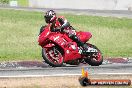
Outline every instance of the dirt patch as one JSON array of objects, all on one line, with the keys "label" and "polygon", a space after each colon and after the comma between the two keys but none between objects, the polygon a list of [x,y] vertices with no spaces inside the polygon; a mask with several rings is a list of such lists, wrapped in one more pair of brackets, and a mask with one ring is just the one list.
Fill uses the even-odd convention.
[{"label": "dirt patch", "polygon": [[[84,88],[79,84],[78,80],[79,76],[64,76],[62,77],[47,77],[31,78],[0,78],[0,88]],[[120,79],[118,78],[123,79],[128,79],[132,80],[132,75],[124,75],[126,76],[122,75],[90,75],[89,77],[92,79]],[[96,86],[92,87],[93,88],[102,88],[102,87],[94,87]],[[103,88],[106,88],[104,86]],[[110,86],[109,88],[111,88]]]},{"label": "dirt patch", "polygon": [[0,79],[0,86],[3,88],[23,88],[21,87],[26,88],[31,88],[29,87],[36,88],[54,88],[52,87],[57,88],[65,88],[74,86],[77,87],[81,85],[78,83],[78,77],[41,77],[39,78],[6,78]]}]

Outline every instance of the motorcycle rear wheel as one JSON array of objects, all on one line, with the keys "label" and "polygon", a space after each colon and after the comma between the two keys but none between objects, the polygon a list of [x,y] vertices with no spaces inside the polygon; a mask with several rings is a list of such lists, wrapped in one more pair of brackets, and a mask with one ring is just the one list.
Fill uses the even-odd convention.
[{"label": "motorcycle rear wheel", "polygon": [[60,52],[58,48],[54,47],[50,47],[52,48],[43,48],[42,51],[42,56],[46,63],[53,67],[58,67],[62,66],[64,61],[63,60],[63,56],[61,52]]},{"label": "motorcycle rear wheel", "polygon": [[89,47],[91,47],[97,50],[99,52],[94,52],[96,53],[92,52],[90,53],[89,57],[88,57],[85,59],[84,59],[86,63],[87,63],[92,66],[97,66],[101,65],[103,61],[103,57],[101,51],[94,45],[90,44]]}]

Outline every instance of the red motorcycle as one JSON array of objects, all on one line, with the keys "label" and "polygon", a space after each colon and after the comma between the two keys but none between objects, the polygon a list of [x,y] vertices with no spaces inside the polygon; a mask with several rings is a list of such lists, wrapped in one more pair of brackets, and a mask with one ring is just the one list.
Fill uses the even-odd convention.
[{"label": "red motorcycle", "polygon": [[39,36],[38,40],[39,44],[42,48],[42,56],[46,63],[47,63],[51,66],[56,67],[62,66],[63,64],[64,63],[72,65],[78,65],[80,63],[85,62],[92,66],[97,66],[101,65],[103,61],[103,57],[100,50],[95,46],[89,43],[86,43],[92,36],[90,32],[81,32],[81,31],[76,33],[78,37],[79,37],[81,41],[87,44],[88,46],[97,50],[97,52],[89,52],[86,54],[82,54],[82,49],[83,51],[82,47],[78,47],[76,42],[75,42],[71,39],[68,37],[66,33],[56,32],[51,32],[50,29],[50,25],[46,25],[48,26],[45,26],[43,31],[42,32]]}]

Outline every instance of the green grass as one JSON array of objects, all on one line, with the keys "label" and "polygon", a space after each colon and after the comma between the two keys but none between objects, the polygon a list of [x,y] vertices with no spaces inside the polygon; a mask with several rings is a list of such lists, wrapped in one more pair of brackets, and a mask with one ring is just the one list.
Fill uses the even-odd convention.
[{"label": "green grass", "polygon": [[28,6],[28,0],[16,0],[18,1],[18,5],[21,6]]},{"label": "green grass", "polygon": [[[0,9],[0,61],[17,60],[42,60],[41,55],[41,47],[39,46],[38,45],[37,41],[39,30],[40,27],[45,24],[43,18],[43,13],[41,12],[22,11],[10,10],[4,10]],[[87,16],[83,15],[77,16],[79,15],[65,14],[60,14],[63,15],[70,21],[71,25],[78,30],[90,31],[93,35],[92,39],[88,42],[95,44],[98,48],[100,48],[105,58],[106,57],[132,57],[132,19],[128,19],[124,18],[120,19],[119,18],[105,17]]]}]

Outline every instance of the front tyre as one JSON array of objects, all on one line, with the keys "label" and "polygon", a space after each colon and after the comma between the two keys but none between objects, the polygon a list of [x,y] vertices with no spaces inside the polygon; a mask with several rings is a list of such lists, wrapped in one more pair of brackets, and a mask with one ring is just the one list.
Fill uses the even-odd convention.
[{"label": "front tyre", "polygon": [[58,48],[54,47],[50,47],[52,48],[43,48],[42,51],[42,56],[46,63],[53,67],[59,67],[63,65],[63,56],[61,52],[60,52]]},{"label": "front tyre", "polygon": [[89,45],[88,46],[97,50],[99,52],[91,52],[85,60],[85,62],[92,66],[97,66],[101,65],[103,61],[103,57],[101,51],[94,45],[91,44]]}]

